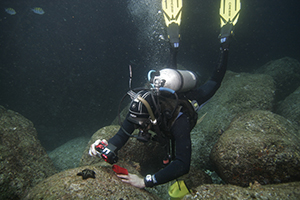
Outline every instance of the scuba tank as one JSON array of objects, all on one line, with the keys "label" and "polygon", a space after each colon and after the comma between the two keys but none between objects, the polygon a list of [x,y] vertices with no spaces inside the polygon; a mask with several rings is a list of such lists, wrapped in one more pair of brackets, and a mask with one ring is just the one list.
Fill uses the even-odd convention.
[{"label": "scuba tank", "polygon": [[166,69],[159,70],[158,72],[154,70],[150,70],[148,73],[148,79],[150,83],[151,83],[153,87],[158,88],[163,87],[168,88],[175,91],[176,92],[184,92],[192,89],[196,87],[197,81],[197,79],[196,74],[190,71],[186,70],[177,70],[169,68],[164,68]]}]

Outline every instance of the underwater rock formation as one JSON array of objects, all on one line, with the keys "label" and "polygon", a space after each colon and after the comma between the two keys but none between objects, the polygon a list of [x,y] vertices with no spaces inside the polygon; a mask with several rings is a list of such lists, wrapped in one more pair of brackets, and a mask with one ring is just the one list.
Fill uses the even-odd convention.
[{"label": "underwater rock formation", "polygon": [[300,87],[298,87],[294,92],[287,97],[281,102],[276,110],[276,114],[277,113],[292,121],[298,123],[296,124],[300,125]]},{"label": "underwater rock formation", "polygon": [[193,193],[185,196],[182,200],[209,200],[232,199],[255,199],[260,200],[258,199],[265,200],[265,199],[272,200],[298,200],[300,195],[300,182],[296,182],[280,184],[272,185],[267,185],[261,186],[258,182],[254,182],[249,185],[249,187],[245,188],[233,185],[219,185],[215,184],[207,185],[202,185],[197,188]]},{"label": "underwater rock formation", "polygon": [[0,106],[0,139],[1,143],[0,148],[0,175],[1,173],[0,182],[0,199],[20,199],[28,189],[49,176],[53,175],[56,171],[51,160],[37,138],[37,133],[31,121],[30,121],[18,113],[4,108],[5,107]]},{"label": "underwater rock formation", "polygon": [[68,169],[75,168],[79,166],[80,159],[84,150],[89,139],[85,137],[80,137],[73,139],[62,145],[58,147],[52,151],[48,153],[55,167],[58,171],[62,171]]},{"label": "underwater rock formation", "polygon": [[257,111],[253,110],[236,117],[232,122],[227,130],[221,136],[213,148],[210,157],[217,169],[217,172],[226,183],[242,186],[246,186],[255,181],[262,185],[298,181],[300,180],[300,143],[298,127],[294,125],[283,117],[268,111]]},{"label": "underwater rock formation", "polygon": [[[116,176],[114,172],[109,165],[94,165],[92,166],[86,166],[67,170],[54,175],[46,179],[37,185],[29,191],[24,200],[34,200],[45,199],[49,200],[64,199],[132,199],[142,199],[155,200],[160,198],[148,192],[124,183]],[[95,179],[91,178],[83,180],[81,176],[77,176],[77,173],[87,168],[95,172]],[[130,173],[134,173],[130,169],[129,170]]]},{"label": "underwater rock formation", "polygon": [[260,74],[238,73],[227,71],[222,84],[220,88],[207,104],[198,112],[198,118],[204,117],[202,121],[197,124],[191,133],[193,154],[192,155],[192,165],[203,169],[207,169],[211,168],[211,164],[209,160],[209,156],[211,149],[222,133],[229,125],[233,118],[239,113],[249,110],[270,110],[273,108],[275,85],[271,76]]},{"label": "underwater rock formation", "polygon": [[282,100],[300,86],[300,63],[295,59],[287,57],[285,57],[280,59],[272,61],[269,62],[264,65],[256,70],[255,71],[254,73],[265,74],[272,76],[275,82],[276,86],[276,95],[275,97],[277,101]]}]

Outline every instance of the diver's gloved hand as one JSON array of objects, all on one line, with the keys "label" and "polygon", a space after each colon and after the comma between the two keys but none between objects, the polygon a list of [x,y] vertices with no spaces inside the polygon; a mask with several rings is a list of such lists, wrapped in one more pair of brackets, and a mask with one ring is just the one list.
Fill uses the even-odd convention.
[{"label": "diver's gloved hand", "polygon": [[[95,141],[90,147],[89,151],[89,155],[94,157],[98,156],[99,158],[101,154],[104,149],[108,144],[108,143],[105,139],[101,140],[99,139]],[[98,150],[103,149],[100,151]]]}]

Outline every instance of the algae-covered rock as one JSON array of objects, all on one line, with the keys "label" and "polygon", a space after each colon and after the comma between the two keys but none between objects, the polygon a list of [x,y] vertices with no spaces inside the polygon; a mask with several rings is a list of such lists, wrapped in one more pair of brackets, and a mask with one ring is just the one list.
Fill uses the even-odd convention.
[{"label": "algae-covered rock", "polygon": [[281,184],[271,185],[265,185],[263,186],[256,182],[255,182],[249,186],[250,187],[245,188],[233,185],[215,185],[217,184],[205,185],[199,186],[193,194],[186,195],[183,200],[210,200],[231,199],[264,200],[268,199],[269,200],[298,200],[300,195],[300,182],[285,183]]},{"label": "algae-covered rock", "polygon": [[251,111],[239,116],[231,123],[229,128],[225,131],[213,148],[211,154],[211,159],[215,165],[220,176],[225,182],[236,185],[247,186],[252,182],[256,181],[262,184],[270,184],[296,181],[300,180],[300,146],[299,131],[294,125],[284,118],[269,111]]},{"label": "algae-covered rock", "polygon": [[271,76],[272,76],[275,81],[276,85],[276,97],[277,101],[282,100],[295,90],[300,84],[300,64],[296,59],[288,58],[290,57],[285,57],[280,59],[272,61],[271,61],[267,63],[255,71],[255,73],[267,74]]},{"label": "algae-covered rock", "polygon": [[300,87],[298,87],[295,91],[283,100],[279,105],[276,111],[276,113],[277,113],[292,121],[298,123],[296,124],[300,125]]},{"label": "algae-covered rock", "polygon": [[18,113],[10,110],[6,110],[4,107],[0,106],[0,179],[0,199],[20,199],[26,190],[56,172],[51,160],[37,138],[37,133],[31,121],[30,121]]},{"label": "algae-covered rock", "polygon": [[52,151],[48,153],[55,167],[58,171],[62,171],[67,169],[74,168],[78,167],[83,152],[89,140],[89,138],[83,137],[79,137],[74,139],[73,139],[62,145]]},{"label": "algae-covered rock", "polygon": [[[160,198],[146,191],[122,182],[115,174],[111,168],[111,166],[99,165],[95,165],[91,166],[85,166],[77,168],[67,170],[54,175],[46,179],[40,183],[30,190],[24,199],[27,200],[36,200],[45,199],[49,200],[66,199],[113,199],[111,200],[120,199],[151,199],[155,200]],[[77,176],[77,172],[78,173],[85,169],[89,169],[95,171],[95,179],[89,178],[84,180],[81,176]]]},{"label": "algae-covered rock", "polygon": [[210,176],[204,172],[202,170],[198,169],[192,167],[189,172],[189,173],[179,178],[183,180],[184,180],[186,185],[189,189],[193,189],[199,186],[204,184],[208,184],[212,183],[212,180]]},{"label": "algae-covered rock", "polygon": [[[212,98],[198,113],[199,119],[197,124],[191,133],[193,147],[192,164],[203,169],[210,168],[209,160],[209,156],[211,149],[221,134],[229,125],[232,119],[239,113],[248,110],[271,110],[273,106],[275,88],[273,79],[269,76],[260,74],[236,73],[229,71],[227,71],[222,84],[220,88]],[[203,121],[200,120],[203,115]]]}]

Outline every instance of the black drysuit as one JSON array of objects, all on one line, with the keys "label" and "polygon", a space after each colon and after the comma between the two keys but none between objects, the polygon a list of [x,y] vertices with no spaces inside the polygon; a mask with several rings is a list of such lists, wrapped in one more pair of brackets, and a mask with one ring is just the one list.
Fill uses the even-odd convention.
[{"label": "black drysuit", "polygon": [[[191,159],[191,143],[190,132],[193,127],[190,127],[189,119],[186,114],[181,114],[175,121],[172,126],[170,131],[175,141],[175,153],[176,151],[175,159],[167,166],[161,170],[154,174],[156,181],[157,182],[153,185],[157,185],[165,183],[175,179],[189,172]],[[213,73],[212,77],[204,84],[201,86],[183,94],[189,99],[198,101],[199,106],[207,101],[213,96],[220,86],[226,71],[228,55],[228,45],[222,45],[220,58],[217,67]],[[121,149],[125,144],[128,141],[129,137],[121,128],[111,140],[110,138],[109,142],[117,147],[117,150]],[[131,134],[135,128],[134,124],[125,119],[122,125],[127,132]]]}]

